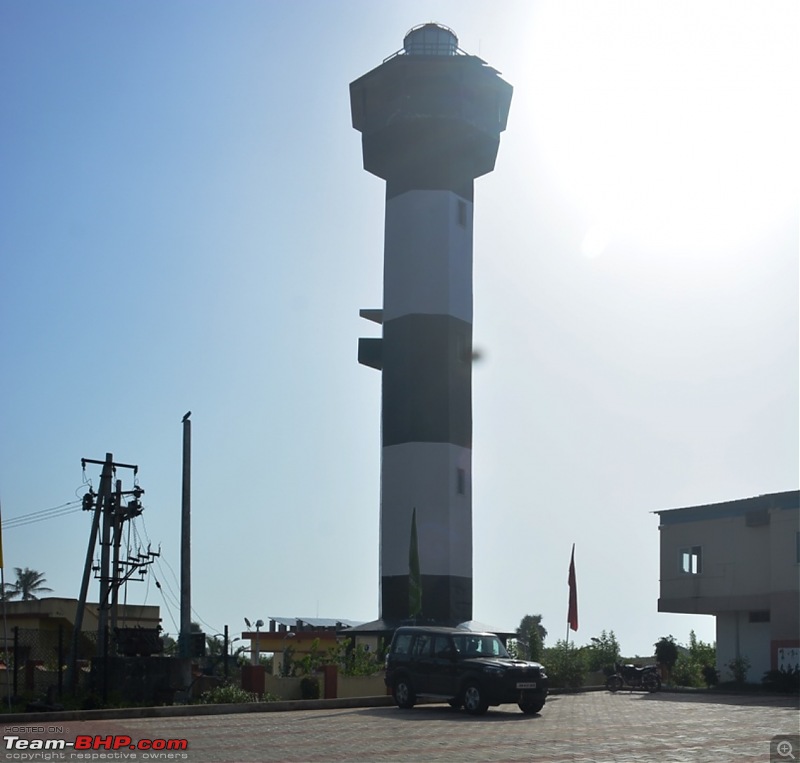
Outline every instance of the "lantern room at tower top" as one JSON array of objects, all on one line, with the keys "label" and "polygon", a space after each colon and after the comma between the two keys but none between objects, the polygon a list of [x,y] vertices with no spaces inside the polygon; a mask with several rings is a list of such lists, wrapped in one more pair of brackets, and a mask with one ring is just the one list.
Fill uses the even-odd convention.
[{"label": "lantern room at tower top", "polygon": [[470,185],[473,179],[493,170],[499,145],[499,134],[505,130],[513,88],[498,76],[498,72],[476,56],[466,54],[458,48],[458,39],[453,31],[441,25],[430,23],[413,28],[405,35],[403,48],[387,58],[381,65],[351,83],[350,96],[353,127],[362,133],[364,169],[394,184],[404,184],[404,179],[413,176],[416,188],[438,188]]},{"label": "lantern room at tower top", "polygon": [[406,55],[456,55],[458,51],[458,39],[453,30],[443,25],[435,23],[426,23],[414,27],[404,36],[403,50]]}]

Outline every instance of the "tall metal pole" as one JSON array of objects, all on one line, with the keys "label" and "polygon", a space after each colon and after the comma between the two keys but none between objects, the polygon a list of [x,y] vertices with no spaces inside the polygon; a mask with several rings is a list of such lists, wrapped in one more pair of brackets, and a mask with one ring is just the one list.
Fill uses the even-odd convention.
[{"label": "tall metal pole", "polygon": [[190,657],[191,607],[191,532],[190,528],[191,510],[191,423],[189,410],[183,418],[183,465],[182,498],[181,545],[181,576],[179,652],[181,657],[186,658]]},{"label": "tall metal pole", "polygon": [[224,677],[227,681],[229,673],[229,629],[227,624],[225,624],[224,629]]}]

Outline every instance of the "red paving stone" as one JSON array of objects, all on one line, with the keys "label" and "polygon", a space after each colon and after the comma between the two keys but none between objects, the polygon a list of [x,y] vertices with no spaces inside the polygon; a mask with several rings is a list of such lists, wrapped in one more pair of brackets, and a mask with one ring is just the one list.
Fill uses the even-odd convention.
[{"label": "red paving stone", "polygon": [[[192,763],[244,763],[252,761],[279,761],[283,763],[401,761],[432,763],[447,761],[485,761],[553,763],[653,763],[770,761],[770,739],[777,734],[797,734],[800,729],[797,698],[771,697],[708,697],[666,693],[652,694],[594,692],[550,697],[540,716],[525,716],[512,704],[490,709],[485,716],[474,718],[443,705],[427,705],[404,711],[393,707],[375,707],[121,720],[64,722],[64,732],[43,735],[70,740],[78,734],[101,735],[125,734],[136,740],[144,738],[188,739],[187,755],[122,750],[93,760],[186,760]],[[42,760],[46,758],[16,757],[22,752],[4,750],[5,760]],[[91,758],[70,758],[67,750],[63,760],[86,760]],[[32,739],[35,734],[19,734]]]}]

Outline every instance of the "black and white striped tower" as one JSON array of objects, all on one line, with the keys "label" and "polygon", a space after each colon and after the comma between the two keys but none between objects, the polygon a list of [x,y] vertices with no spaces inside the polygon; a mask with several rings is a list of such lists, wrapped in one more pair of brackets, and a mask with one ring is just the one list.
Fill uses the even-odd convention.
[{"label": "black and white striped tower", "polygon": [[388,625],[409,618],[409,555],[412,515],[415,508],[422,592],[420,617],[446,625],[472,620],[471,414],[473,179],[493,170],[501,133],[505,128],[513,88],[479,58],[462,53],[452,30],[437,24],[424,24],[408,32],[401,50],[350,85],[353,126],[362,133],[364,169],[386,180],[383,309],[361,310],[362,316],[382,325],[382,338],[359,340],[359,362],[382,371],[382,439],[380,539],[381,619]]}]

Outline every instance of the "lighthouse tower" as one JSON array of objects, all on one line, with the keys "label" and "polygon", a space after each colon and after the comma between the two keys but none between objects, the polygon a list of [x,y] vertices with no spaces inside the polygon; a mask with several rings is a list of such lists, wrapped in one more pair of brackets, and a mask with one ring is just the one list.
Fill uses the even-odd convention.
[{"label": "lighthouse tower", "polygon": [[381,434],[380,583],[381,619],[388,628],[411,616],[449,626],[472,620],[471,412],[473,195],[474,179],[493,170],[501,133],[505,128],[513,88],[478,57],[464,54],[453,31],[434,23],[417,26],[407,33],[402,49],[349,85],[353,126],[362,133],[364,169],[386,180],[383,308],[362,310],[360,315],[382,326],[382,337],[359,340],[359,362],[381,371],[382,389]]}]

